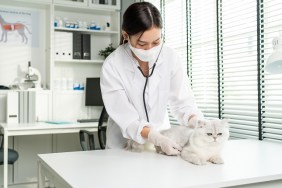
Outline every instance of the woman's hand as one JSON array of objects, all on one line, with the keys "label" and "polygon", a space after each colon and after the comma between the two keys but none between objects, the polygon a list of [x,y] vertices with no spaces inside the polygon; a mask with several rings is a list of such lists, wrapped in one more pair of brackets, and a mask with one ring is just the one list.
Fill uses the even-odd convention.
[{"label": "woman's hand", "polygon": [[161,134],[157,131],[155,131],[151,130],[148,135],[148,141],[152,143],[156,146],[160,146],[162,150],[162,151],[168,155],[179,155],[182,149],[182,147],[178,144],[169,138]]}]

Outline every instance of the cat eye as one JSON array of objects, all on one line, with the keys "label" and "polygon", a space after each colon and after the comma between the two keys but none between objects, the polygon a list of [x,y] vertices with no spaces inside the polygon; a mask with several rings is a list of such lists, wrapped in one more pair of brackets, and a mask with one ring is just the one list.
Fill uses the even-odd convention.
[{"label": "cat eye", "polygon": [[212,136],[212,133],[207,133],[208,136]]},{"label": "cat eye", "polygon": [[220,136],[223,134],[221,133],[216,134],[219,136]]}]

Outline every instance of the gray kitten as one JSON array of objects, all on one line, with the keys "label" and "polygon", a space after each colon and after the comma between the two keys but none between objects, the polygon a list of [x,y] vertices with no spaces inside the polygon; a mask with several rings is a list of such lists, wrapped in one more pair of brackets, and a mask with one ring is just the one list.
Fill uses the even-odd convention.
[{"label": "gray kitten", "polygon": [[[222,149],[224,144],[229,138],[228,122],[226,119],[222,120],[218,119],[212,120],[198,120],[192,124],[189,124],[189,126],[176,126],[169,129],[160,131],[160,133],[170,138],[180,145],[183,149],[180,155],[183,159],[197,165],[203,165],[207,164],[207,161],[217,164],[222,164],[223,161],[220,155]],[[126,147],[126,149],[131,151],[140,152],[144,150],[144,145],[138,144],[136,141],[128,140]],[[159,146],[155,146],[157,152],[164,154],[164,153]]]}]

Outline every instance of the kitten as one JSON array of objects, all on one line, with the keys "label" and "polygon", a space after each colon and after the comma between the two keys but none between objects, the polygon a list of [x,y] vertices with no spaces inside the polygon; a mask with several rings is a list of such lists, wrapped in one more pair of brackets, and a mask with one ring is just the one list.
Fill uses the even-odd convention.
[{"label": "kitten", "polygon": [[[181,158],[191,163],[199,165],[203,165],[207,164],[207,161],[217,164],[222,164],[223,160],[220,155],[222,149],[225,142],[228,140],[229,136],[228,123],[226,119],[222,120],[218,119],[212,120],[198,120],[195,124],[197,125],[189,125],[188,127],[184,126],[179,126],[173,127],[167,130],[161,131],[161,135],[162,134],[174,140],[183,147],[183,149],[180,154]],[[160,147],[156,147],[157,152],[163,153]]]},{"label": "kitten", "polygon": [[[199,120],[188,126],[176,126],[169,129],[164,130],[160,131],[160,133],[172,139],[183,148],[180,155],[182,159],[197,165],[203,165],[207,164],[207,161],[217,164],[222,164],[223,160],[220,155],[222,149],[225,142],[228,140],[229,136],[228,123],[226,119],[222,120],[218,119],[212,120]],[[139,144],[132,140],[128,140],[125,149],[136,152],[142,152],[144,149],[144,145]],[[157,152],[160,153],[165,154],[159,146],[155,146]]]},{"label": "kitten", "polygon": [[136,152],[142,152],[145,148],[144,144],[140,144],[132,140],[130,140],[128,139],[126,144],[125,146],[125,150]]}]

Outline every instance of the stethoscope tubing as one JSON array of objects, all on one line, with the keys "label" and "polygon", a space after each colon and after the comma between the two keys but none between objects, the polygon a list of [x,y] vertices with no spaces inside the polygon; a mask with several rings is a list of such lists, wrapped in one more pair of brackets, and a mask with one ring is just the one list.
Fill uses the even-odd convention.
[{"label": "stethoscope tubing", "polygon": [[138,68],[142,74],[146,79],[145,84],[143,90],[143,103],[145,111],[147,122],[150,122],[148,113],[146,105],[146,101],[145,94],[146,89],[149,78],[150,77],[153,75],[156,65],[156,64],[158,60],[163,47],[163,42],[161,48],[161,49],[154,64],[152,68],[152,70],[150,74],[146,76],[141,69],[139,65]]},{"label": "stethoscope tubing", "polygon": [[[155,61],[154,65],[153,65],[151,73],[149,75],[145,75],[139,65],[137,65],[137,67],[140,71],[142,75],[146,78],[145,83],[143,90],[143,103],[145,111],[147,122],[151,122],[149,121],[149,117],[146,105],[146,100],[145,96],[146,88],[148,83],[149,77],[151,77],[153,75],[156,65],[157,62],[162,51],[163,46],[163,42],[159,53],[156,60]],[[130,55],[128,54],[127,54],[128,56]]]}]

